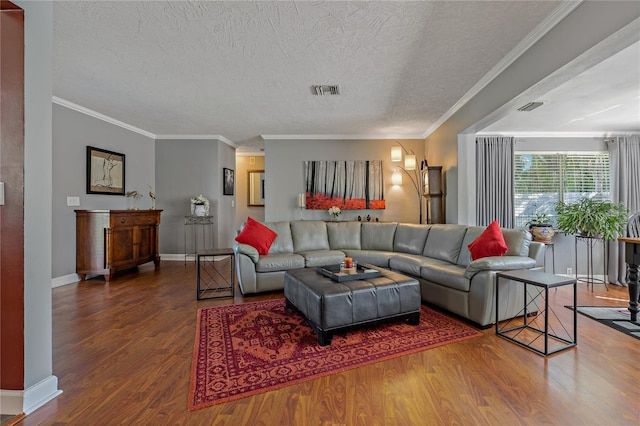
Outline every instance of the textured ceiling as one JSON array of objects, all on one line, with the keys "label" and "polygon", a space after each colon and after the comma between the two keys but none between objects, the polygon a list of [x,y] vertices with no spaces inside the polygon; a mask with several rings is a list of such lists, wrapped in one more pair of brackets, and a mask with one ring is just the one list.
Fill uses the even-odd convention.
[{"label": "textured ceiling", "polygon": [[[387,137],[420,137],[558,6],[558,1],[443,1],[383,2],[375,1],[324,2],[110,1],[54,2],[54,96],[95,111],[157,135],[221,135],[242,147],[258,147],[259,135],[327,135]],[[341,96],[312,96],[311,86],[315,84],[340,84]]]}]

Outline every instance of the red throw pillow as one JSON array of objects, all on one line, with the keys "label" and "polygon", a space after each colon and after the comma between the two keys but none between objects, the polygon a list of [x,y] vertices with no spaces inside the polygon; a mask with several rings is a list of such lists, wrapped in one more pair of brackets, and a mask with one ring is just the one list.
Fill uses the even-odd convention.
[{"label": "red throw pillow", "polygon": [[492,256],[501,256],[507,253],[508,249],[501,230],[498,221],[494,220],[475,240],[468,245],[471,255],[472,260]]},{"label": "red throw pillow", "polygon": [[266,255],[278,234],[266,226],[256,221],[249,216],[245,225],[242,231],[235,239],[237,242],[250,245],[256,249],[260,255]]}]

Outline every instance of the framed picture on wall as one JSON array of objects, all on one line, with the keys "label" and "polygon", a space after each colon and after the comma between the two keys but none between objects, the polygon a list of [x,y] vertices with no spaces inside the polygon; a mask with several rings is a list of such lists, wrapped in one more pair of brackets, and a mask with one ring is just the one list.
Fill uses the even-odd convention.
[{"label": "framed picture on wall", "polygon": [[235,184],[234,179],[234,170],[227,168],[223,168],[223,195],[234,195],[234,188]]},{"label": "framed picture on wall", "polygon": [[87,146],[86,151],[87,155],[86,160],[86,194],[125,195],[125,155],[123,154],[94,147]]}]

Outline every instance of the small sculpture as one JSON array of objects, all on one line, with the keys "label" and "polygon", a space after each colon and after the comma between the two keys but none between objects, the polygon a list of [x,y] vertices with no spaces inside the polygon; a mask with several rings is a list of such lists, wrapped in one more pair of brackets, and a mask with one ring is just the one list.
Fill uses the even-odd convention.
[{"label": "small sculpture", "polygon": [[155,210],[155,202],[156,198],[155,194],[151,185],[148,185],[149,189],[149,195],[152,201],[151,210]]}]

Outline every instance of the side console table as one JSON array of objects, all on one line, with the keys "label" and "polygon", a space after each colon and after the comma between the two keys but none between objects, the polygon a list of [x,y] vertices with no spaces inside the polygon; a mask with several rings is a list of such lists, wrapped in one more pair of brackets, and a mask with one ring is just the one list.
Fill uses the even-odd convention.
[{"label": "side console table", "polygon": [[235,257],[232,248],[220,248],[222,249],[202,250],[198,251],[196,255],[197,261],[197,281],[196,292],[197,300],[226,297],[234,297],[235,279]]},{"label": "side console table", "polygon": [[[576,306],[577,300],[576,279],[532,270],[516,270],[496,273],[496,334],[519,345],[545,356],[573,347],[577,345],[577,315]],[[499,320],[499,291],[501,280],[510,280],[524,284],[523,299],[523,309],[517,316],[500,324]],[[572,334],[562,322],[562,315],[558,316],[549,305],[549,289],[573,284],[573,327]],[[531,315],[537,313],[536,317]]]},{"label": "side console table", "polygon": [[629,278],[628,282],[629,296],[629,309],[632,322],[637,322],[638,310],[638,301],[640,294],[639,274],[640,260],[640,238],[619,238],[618,240],[625,243],[625,260],[629,268]]}]

